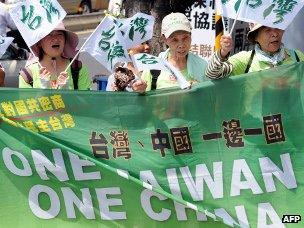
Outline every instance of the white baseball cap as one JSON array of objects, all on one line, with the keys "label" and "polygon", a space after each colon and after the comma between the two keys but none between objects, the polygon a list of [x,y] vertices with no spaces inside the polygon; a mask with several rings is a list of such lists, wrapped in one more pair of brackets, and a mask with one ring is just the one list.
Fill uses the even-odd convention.
[{"label": "white baseball cap", "polygon": [[182,31],[191,32],[191,26],[190,22],[184,14],[180,13],[172,13],[170,14],[169,14],[163,18],[162,23],[161,31],[163,35],[167,38],[173,33],[177,31]]},{"label": "white baseball cap", "polygon": [[252,43],[255,43],[255,39],[258,31],[262,26],[263,28],[263,25],[258,23],[249,23],[249,29],[250,29],[247,35],[247,39]]}]

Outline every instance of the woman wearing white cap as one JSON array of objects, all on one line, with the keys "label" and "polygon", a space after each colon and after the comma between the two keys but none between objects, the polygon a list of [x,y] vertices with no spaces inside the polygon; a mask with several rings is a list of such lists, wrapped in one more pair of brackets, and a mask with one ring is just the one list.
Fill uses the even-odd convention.
[{"label": "woman wearing white cap", "polygon": [[[165,43],[169,48],[164,52],[158,55],[168,61],[168,63],[177,69],[187,81],[192,82],[199,82],[205,80],[204,73],[205,69],[207,65],[206,61],[194,54],[189,52],[191,45],[191,26],[189,21],[185,15],[181,13],[172,13],[164,17],[161,30]],[[152,80],[155,78],[150,71],[143,71],[142,78],[144,80],[147,82],[147,87],[146,91],[153,89],[160,89],[165,88],[174,87],[178,86],[177,78],[168,71],[162,70],[156,80]]]},{"label": "woman wearing white cap", "polygon": [[247,36],[248,40],[255,45],[253,51],[243,51],[230,57],[229,56],[230,51],[232,50],[233,44],[231,36],[227,35],[222,36],[221,41],[221,49],[214,54],[210,61],[206,70],[206,76],[212,79],[217,79],[232,75],[244,74],[245,73],[264,70],[281,65],[290,64],[295,62],[304,61],[304,54],[300,51],[290,50],[283,47],[282,38],[284,31],[276,28],[267,27],[256,23],[250,24],[250,30]]},{"label": "woman wearing white cap", "polygon": [[[79,40],[77,34],[66,29],[61,22],[52,32],[42,39],[31,48],[37,57],[42,67],[40,68],[38,61],[32,60],[34,61],[29,60],[25,69],[21,70],[19,77],[19,88],[32,88],[55,89],[61,88],[62,89],[71,89],[88,90],[91,86],[91,81],[87,67],[81,66],[73,67],[73,65],[65,71],[66,67],[70,64],[70,60],[74,57],[77,52],[76,48]],[[75,63],[79,63],[77,60]]]}]

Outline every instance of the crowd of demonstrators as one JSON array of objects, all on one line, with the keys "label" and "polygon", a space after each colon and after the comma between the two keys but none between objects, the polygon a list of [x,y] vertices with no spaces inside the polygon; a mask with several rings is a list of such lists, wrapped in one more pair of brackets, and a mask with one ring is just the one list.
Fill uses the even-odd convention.
[{"label": "crowd of demonstrators", "polygon": [[[170,64],[177,69],[186,80],[192,83],[204,81],[205,79],[204,73],[207,65],[207,62],[201,58],[199,56],[189,52],[191,45],[191,26],[190,22],[184,14],[180,13],[172,13],[166,16],[165,16],[162,22],[161,31],[165,43],[169,48],[164,52],[160,53],[159,57],[163,58]],[[177,78],[171,72],[164,70],[160,71],[157,80],[153,80],[154,76],[152,74],[150,70],[145,70],[142,75],[142,79],[146,81],[147,85],[146,91],[153,89],[160,89],[174,87],[178,86]]]},{"label": "crowd of demonstrators", "polygon": [[219,51],[215,52],[210,61],[206,70],[206,76],[212,79],[218,79],[232,75],[236,75],[263,70],[282,65],[290,64],[296,62],[304,61],[304,53],[298,50],[290,50],[284,47],[282,41],[282,37],[285,31],[275,28],[267,27],[257,23],[251,23],[247,37],[250,42],[254,44],[254,49],[251,51],[243,51],[229,57],[229,54],[233,46],[233,42],[231,36],[227,35],[222,36],[221,41],[221,48]]},{"label": "crowd of demonstrators", "polygon": [[0,87],[4,87],[4,83],[5,75],[4,69],[1,64],[0,62]]},{"label": "crowd of demonstrators", "polygon": [[[304,61],[304,53],[298,50],[290,50],[284,47],[282,41],[282,37],[285,31],[275,28],[267,27],[257,23],[250,24],[250,30],[247,35],[248,40],[254,44],[254,49],[250,51],[243,51],[229,57],[233,44],[232,37],[228,35],[223,35],[221,39],[221,49],[215,52],[208,63],[197,55],[190,52],[191,42],[191,24],[185,15],[181,13],[171,13],[164,17],[162,21],[161,32],[162,38],[169,49],[159,54],[160,58],[178,71],[166,70],[146,70],[139,72],[135,69],[133,63],[123,63],[122,68],[126,69],[134,75],[135,79],[129,81],[125,89],[118,88],[114,72],[108,79],[107,91],[122,91],[120,90],[132,91],[141,93],[147,91],[175,87],[179,86],[178,80],[175,74],[176,72],[191,84],[211,79],[217,79],[226,77],[232,75],[236,75],[263,70],[282,65],[289,64],[296,62]],[[91,79],[87,67],[81,66],[80,62],[76,60],[72,66],[66,69],[77,52],[78,36],[64,27],[63,23],[60,23],[51,33],[42,39],[32,47],[33,52],[39,58],[33,58],[28,60],[25,68],[20,71],[19,80],[19,88],[67,89],[71,89],[87,90],[91,88]],[[149,43],[145,42],[128,50],[130,56],[140,53],[150,53],[150,48]],[[4,85],[4,70],[1,69],[0,87]]]},{"label": "crowd of demonstrators", "polygon": [[[147,86],[146,82],[141,79],[140,78],[140,74],[134,66],[132,62],[128,62],[123,64],[122,67],[129,69],[135,76],[134,80],[128,83],[127,87],[123,90],[129,91],[140,92],[145,92]],[[141,53],[147,53],[149,54],[151,50],[149,42],[143,42],[143,43],[133,47],[128,50],[128,53],[130,57],[136,54]],[[115,73],[110,75],[108,79],[108,83],[106,89],[106,91],[119,91],[119,89],[117,86],[117,81],[115,78]]]},{"label": "crowd of demonstrators", "polygon": [[67,89],[74,90],[72,89],[87,90],[91,88],[91,81],[88,70],[85,66],[78,66],[78,69],[74,69],[73,65],[65,71],[66,67],[69,65],[71,60],[77,52],[76,48],[79,40],[77,34],[66,29],[61,22],[52,32],[42,39],[31,48],[39,60],[35,59],[29,60],[25,68],[21,70],[19,77],[19,88],[27,88],[60,89]]}]

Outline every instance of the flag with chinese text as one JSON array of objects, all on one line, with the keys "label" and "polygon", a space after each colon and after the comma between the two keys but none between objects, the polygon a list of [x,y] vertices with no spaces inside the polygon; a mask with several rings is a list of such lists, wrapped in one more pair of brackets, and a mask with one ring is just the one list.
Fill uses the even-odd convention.
[{"label": "flag with chinese text", "polygon": [[304,5],[304,0],[279,0],[281,1],[273,0],[255,0],[251,1],[239,0],[217,0],[220,6],[219,8],[223,16],[231,18],[236,18],[237,11],[241,9],[238,19],[243,21],[250,22],[257,22],[261,24],[266,26],[280,29],[285,30],[294,18]]},{"label": "flag with chinese text", "polygon": [[167,70],[167,69],[162,62],[162,60],[158,57],[148,54],[144,53],[140,53],[132,56],[132,60],[134,64],[134,65],[138,71],[141,71],[149,69],[154,70]]},{"label": "flag with chinese text", "polygon": [[10,10],[10,14],[22,36],[25,41],[29,47],[33,45],[50,33],[64,18],[66,16],[66,12],[56,0],[24,0],[17,4],[12,8]]},{"label": "flag with chinese text", "polygon": [[131,48],[144,42],[150,40],[153,36],[153,31],[155,20],[153,16],[142,13],[136,13],[135,15],[122,21],[120,20],[122,24],[121,25],[119,29],[121,30],[126,44],[127,49]]},{"label": "flag with chinese text", "polygon": [[112,17],[106,16],[91,35],[83,46],[81,51],[86,51],[92,56],[100,63],[110,71],[113,72],[116,63],[121,62],[126,62],[130,61],[124,39],[118,27],[114,21],[113,21]]}]

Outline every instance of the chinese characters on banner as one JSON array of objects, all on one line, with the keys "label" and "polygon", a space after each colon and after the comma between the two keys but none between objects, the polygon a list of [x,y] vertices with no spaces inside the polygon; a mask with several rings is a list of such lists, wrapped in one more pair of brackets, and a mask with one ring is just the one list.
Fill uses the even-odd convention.
[{"label": "chinese characters on banner", "polygon": [[206,141],[211,140],[224,138],[226,142],[226,145],[228,148],[233,147],[244,147],[245,145],[243,138],[245,136],[263,135],[263,129],[266,142],[268,144],[283,142],[285,141],[285,136],[283,127],[282,118],[281,114],[274,114],[276,115],[263,116],[263,128],[249,128],[243,129],[239,120],[235,119],[228,120],[222,122],[223,132],[215,132],[202,135],[202,139]]},{"label": "chinese characters on banner", "polygon": [[214,51],[215,37],[215,0],[204,0],[199,2],[195,2],[192,6],[186,9],[186,15],[188,19],[191,23],[192,29],[192,37],[191,52],[198,55],[204,59],[209,60]]},{"label": "chinese characters on banner", "polygon": [[[241,148],[247,146],[245,145],[244,136],[249,137],[263,135],[264,133],[266,144],[280,143],[285,142],[285,137],[281,114],[273,114],[275,115],[263,116],[263,127],[253,128],[242,128],[240,120],[234,119],[222,121],[222,131],[202,134],[201,140],[206,142],[212,140],[218,140],[223,139],[227,148]],[[130,144],[128,132],[124,130],[117,131],[112,131],[107,135],[93,131],[89,139],[93,155],[97,158],[108,159],[122,157],[128,159],[132,158],[132,153],[130,148]],[[157,129],[155,133],[151,133],[151,143],[153,150],[159,152],[161,157],[166,157],[166,150],[173,149],[174,155],[178,155],[190,153],[193,153],[192,143],[191,142],[190,131],[188,127],[180,127],[178,128],[171,128],[169,132],[164,132],[160,129]],[[139,145],[143,148],[146,146],[141,143],[140,139],[136,139]],[[109,142],[113,148],[111,156],[108,146]],[[106,136],[110,136],[108,141]]]},{"label": "chinese characters on banner", "polygon": [[[215,0],[204,0],[200,2],[196,2],[190,7],[186,11],[186,17],[190,20],[192,28],[192,37],[191,52],[198,55],[204,59],[209,60],[214,51],[215,41]],[[240,21],[238,21],[233,31],[232,36],[234,43],[234,47],[231,53],[232,55],[241,51],[247,51],[253,49],[247,39],[247,34],[249,30],[248,23]],[[230,24],[228,18],[224,18],[224,20],[226,31],[228,31]]]},{"label": "chinese characters on banner", "polygon": [[107,140],[105,136],[101,133],[97,136],[97,132],[93,131],[91,135],[91,138],[89,139],[93,154],[97,158],[109,159],[110,158],[109,151],[107,146],[108,142],[110,142],[113,148],[113,158],[122,157],[126,159],[130,159],[131,157],[131,152],[129,146],[129,137],[127,131],[111,131],[109,135],[111,136],[111,137],[110,141]]},{"label": "chinese characters on banner", "polygon": [[0,103],[1,116],[4,121],[16,127],[26,128],[27,129],[34,132],[49,132],[61,130],[68,128],[75,128],[75,122],[73,116],[69,113],[64,113],[63,111],[65,108],[65,104],[60,94],[56,94],[51,96],[42,96],[40,97],[23,99],[11,101],[4,101]]},{"label": "chinese characters on banner", "polygon": [[247,34],[249,31],[249,27],[247,22],[239,21],[238,20],[232,33],[232,37],[234,44],[233,48],[231,52],[231,55],[235,54],[241,51],[247,51],[252,50],[253,46],[248,40],[247,38]]}]

